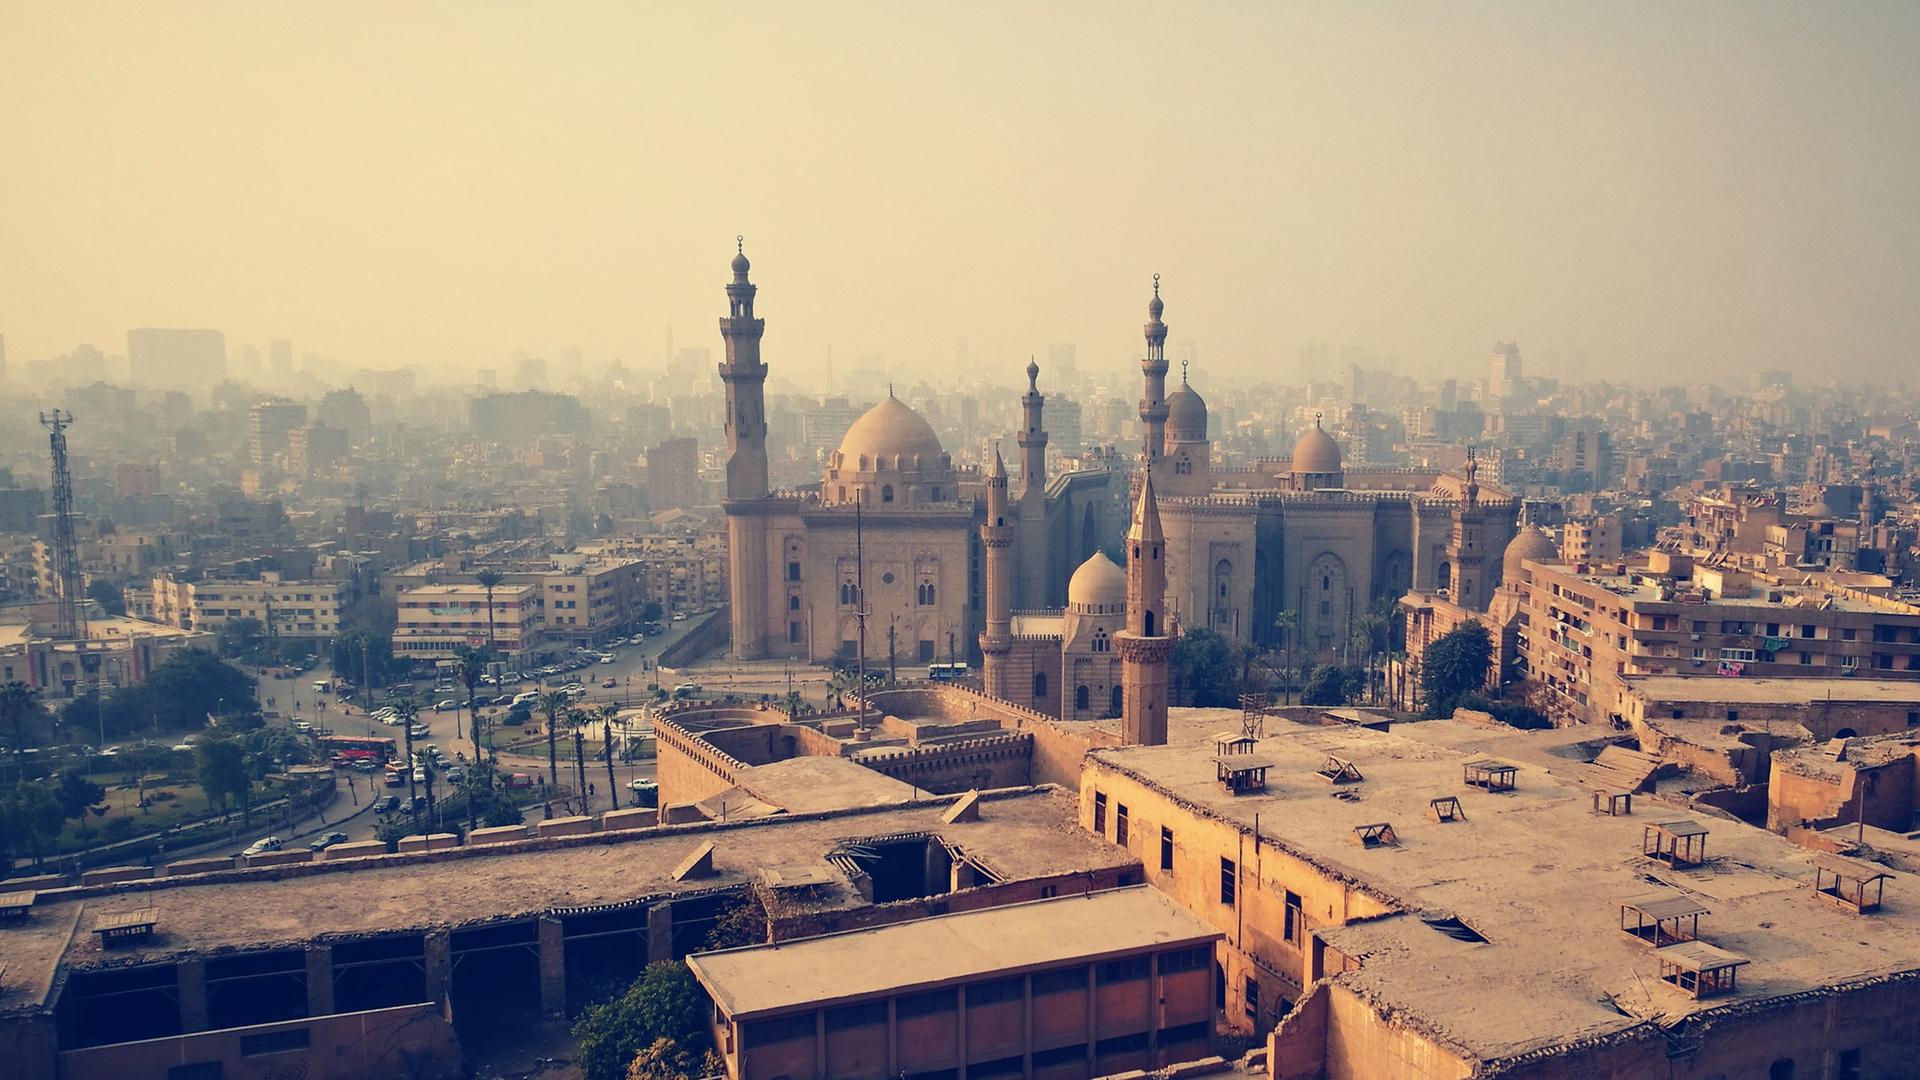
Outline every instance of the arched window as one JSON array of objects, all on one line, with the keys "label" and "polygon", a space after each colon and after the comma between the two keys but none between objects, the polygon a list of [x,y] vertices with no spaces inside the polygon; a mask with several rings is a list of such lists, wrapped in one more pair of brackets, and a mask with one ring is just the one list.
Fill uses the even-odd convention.
[{"label": "arched window", "polygon": [[1075,706],[1077,710],[1084,711],[1089,708],[1090,696],[1089,688],[1085,685],[1081,685],[1076,688],[1075,699]]},{"label": "arched window", "polygon": [[1036,700],[1043,699],[1047,696],[1047,678],[1045,672],[1036,672],[1033,677],[1033,696]]},{"label": "arched window", "polygon": [[930,492],[930,501],[937,502],[941,501],[942,493],[942,489],[938,486],[933,486]]},{"label": "arched window", "polygon": [[1451,584],[1451,568],[1449,563],[1442,562],[1438,564],[1436,576],[1437,580],[1437,587],[1442,590],[1448,589]]},{"label": "arched window", "polygon": [[1768,1080],[1794,1080],[1795,1074],[1795,1064],[1793,1059],[1786,1058],[1774,1060],[1769,1067]]},{"label": "arched window", "polygon": [[1144,636],[1149,637],[1156,636],[1155,623],[1155,613],[1149,609],[1144,612]]},{"label": "arched window", "polygon": [[1113,685],[1110,690],[1110,715],[1117,716],[1121,715],[1123,704],[1123,694],[1121,685]]},{"label": "arched window", "polygon": [[1098,653],[1104,653],[1110,651],[1110,640],[1105,629],[1101,628],[1096,630],[1091,642],[1091,651]]},{"label": "arched window", "polygon": [[924,581],[919,584],[917,591],[917,601],[920,606],[933,606],[935,602],[935,585],[930,581]]},{"label": "arched window", "polygon": [[881,501],[884,503],[892,503],[894,500],[894,491],[892,485],[883,485],[881,495]]},{"label": "arched window", "polygon": [[789,597],[789,611],[798,611],[800,608],[800,598],[796,595]]},{"label": "arched window", "polygon": [[855,603],[856,595],[855,585],[849,581],[843,581],[840,585],[840,596],[839,601],[842,606],[851,606]]}]

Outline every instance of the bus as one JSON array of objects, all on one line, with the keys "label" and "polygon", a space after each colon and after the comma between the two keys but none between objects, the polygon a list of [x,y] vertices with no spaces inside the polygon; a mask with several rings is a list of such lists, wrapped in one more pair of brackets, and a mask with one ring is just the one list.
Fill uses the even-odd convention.
[{"label": "bus", "polygon": [[393,760],[396,752],[396,741],[390,737],[366,737],[329,735],[322,736],[317,740],[321,754],[336,766],[350,765],[356,761],[365,760],[378,764]]},{"label": "bus", "polygon": [[955,662],[951,663],[934,663],[929,665],[927,671],[927,678],[931,681],[960,681],[968,675],[969,667],[966,662]]}]

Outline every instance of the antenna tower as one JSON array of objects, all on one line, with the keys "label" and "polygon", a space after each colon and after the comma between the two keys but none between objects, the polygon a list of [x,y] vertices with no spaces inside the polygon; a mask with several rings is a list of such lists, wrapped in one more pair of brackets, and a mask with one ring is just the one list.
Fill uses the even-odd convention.
[{"label": "antenna tower", "polygon": [[58,588],[56,637],[60,640],[77,640],[83,635],[85,626],[81,603],[83,587],[74,526],[73,497],[65,431],[74,421],[73,415],[56,408],[50,413],[40,413],[40,422],[49,430],[52,467],[54,569]]}]

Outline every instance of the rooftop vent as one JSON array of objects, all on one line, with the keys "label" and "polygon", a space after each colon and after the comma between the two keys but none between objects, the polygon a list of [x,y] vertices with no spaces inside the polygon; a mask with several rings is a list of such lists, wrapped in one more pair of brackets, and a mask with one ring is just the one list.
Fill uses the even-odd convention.
[{"label": "rooftop vent", "polygon": [[1625,934],[1659,947],[1698,939],[1699,917],[1710,912],[1691,897],[1678,893],[1654,893],[1627,898],[1619,902],[1619,926]]},{"label": "rooftop vent", "polygon": [[157,920],[156,910],[151,908],[102,913],[95,918],[94,931],[98,935],[103,948],[132,943],[152,937]]},{"label": "rooftop vent", "polygon": [[1363,780],[1363,776],[1351,762],[1337,756],[1329,755],[1325,762],[1314,774],[1333,784],[1355,783]]},{"label": "rooftop vent", "polygon": [[1372,823],[1354,827],[1355,840],[1364,848],[1374,848],[1397,845],[1397,837],[1391,823]]},{"label": "rooftop vent", "polygon": [[1677,869],[1697,866],[1704,862],[1707,829],[1698,823],[1687,819],[1649,825],[1643,829],[1643,854],[1650,858],[1664,862]]},{"label": "rooftop vent", "polygon": [[1488,939],[1458,918],[1449,917],[1423,918],[1423,922],[1434,929],[1456,940],[1471,943],[1486,943]]},{"label": "rooftop vent", "polygon": [[1455,795],[1430,799],[1429,817],[1437,823],[1446,823],[1465,820],[1465,816],[1459,800]]},{"label": "rooftop vent", "polygon": [[1216,766],[1216,778],[1228,792],[1234,795],[1246,794],[1265,790],[1267,785],[1266,774],[1273,764],[1267,757],[1250,753],[1216,754],[1213,760]]},{"label": "rooftop vent", "polygon": [[1592,793],[1593,813],[1598,815],[1617,816],[1630,816],[1632,812],[1632,792],[1613,792],[1597,790]]},{"label": "rooftop vent", "polygon": [[1696,999],[1736,992],[1737,986],[1737,969],[1749,963],[1747,959],[1697,940],[1693,940],[1661,948],[1656,953],[1659,963],[1661,980],[1669,983]]},{"label": "rooftop vent", "polygon": [[1463,782],[1470,787],[1478,787],[1490,792],[1507,792],[1515,789],[1517,767],[1489,759],[1483,759],[1464,763],[1463,768]]},{"label": "rooftop vent", "polygon": [[26,918],[35,901],[37,894],[34,890],[19,890],[0,894],[0,920],[11,921]]},{"label": "rooftop vent", "polygon": [[1892,876],[1878,865],[1831,854],[1818,854],[1813,860],[1816,870],[1816,892],[1860,915],[1873,912],[1881,906],[1885,881]]}]

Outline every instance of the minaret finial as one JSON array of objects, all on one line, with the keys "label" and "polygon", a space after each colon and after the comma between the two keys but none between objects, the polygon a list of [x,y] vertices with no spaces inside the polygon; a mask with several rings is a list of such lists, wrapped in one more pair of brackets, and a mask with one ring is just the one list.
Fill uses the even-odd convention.
[{"label": "minaret finial", "polygon": [[737,234],[736,238],[737,244],[737,254],[744,254],[744,234]]},{"label": "minaret finial", "polygon": [[893,385],[890,381],[888,384],[888,389],[889,399],[894,398],[894,392]]},{"label": "minaret finial", "polygon": [[1155,297],[1158,297],[1161,275],[1157,272],[1153,274],[1154,292]]},{"label": "minaret finial", "polygon": [[1314,415],[1316,426],[1317,429],[1322,427],[1321,421],[1323,413],[1317,410]]},{"label": "minaret finial", "polygon": [[1188,368],[1191,358],[1183,357],[1181,362],[1182,366],[1182,378],[1183,386],[1188,384]]}]

